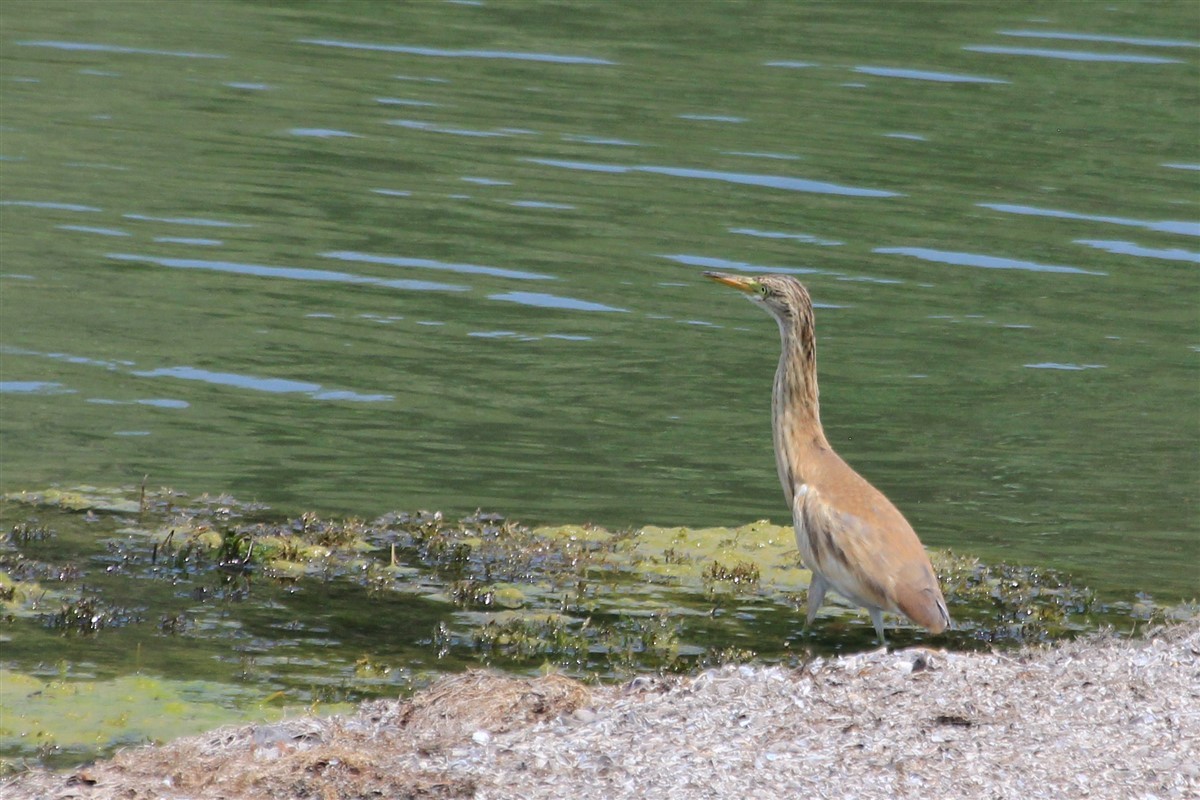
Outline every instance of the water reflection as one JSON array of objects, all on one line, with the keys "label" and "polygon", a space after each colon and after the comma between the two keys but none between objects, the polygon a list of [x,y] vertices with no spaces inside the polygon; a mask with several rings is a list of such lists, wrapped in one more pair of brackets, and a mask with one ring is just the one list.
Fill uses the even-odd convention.
[{"label": "water reflection", "polygon": [[515,303],[535,307],[597,312],[615,312],[628,313],[628,309],[614,307],[598,303],[543,293],[537,293],[516,291],[489,295],[489,299]]},{"label": "water reflection", "polygon": [[992,78],[934,71],[868,66],[856,66],[853,71],[860,73],[883,77],[892,77],[905,79],[951,83],[994,84],[1008,84],[1009,81]]},{"label": "water reflection", "polygon": [[339,272],[303,268],[277,267],[221,261],[144,256],[131,254],[110,253],[105,257],[116,260],[157,264],[166,267],[180,269],[197,269],[251,276],[294,280],[374,285],[389,288],[418,291],[467,291],[469,287],[458,285],[416,280],[396,280]]},{"label": "water reflection", "polygon": [[797,155],[767,152],[735,151],[722,151],[727,155],[731,155],[754,158],[758,158],[780,160],[799,160],[802,158]]},{"label": "water reflection", "polygon": [[121,54],[129,54],[163,56],[205,59],[226,59],[228,55],[179,51],[169,51],[111,45],[97,43],[58,41],[19,41],[14,43],[20,46],[38,47],[72,51],[103,52]]},{"label": "water reflection", "polygon": [[544,201],[524,200],[510,202],[509,205],[516,207],[555,210],[574,210],[576,206],[569,204]]},{"label": "water reflection", "polygon": [[249,224],[204,218],[188,217],[163,217],[132,213],[126,213],[122,215],[126,219],[155,222],[179,225],[205,227],[249,228],[254,226]]},{"label": "water reflection", "polygon": [[130,371],[133,376],[151,378],[168,377],[275,394],[302,394],[318,400],[338,400],[360,402],[389,402],[394,400],[394,396],[386,394],[362,394],[352,391],[326,389],[317,383],[228,372],[218,372],[190,366],[174,366],[149,370]]},{"label": "water reflection", "polygon": [[163,398],[159,398],[137,399],[129,401],[125,401],[106,398],[89,398],[86,402],[99,405],[138,405],[158,408],[173,409],[180,409],[189,408],[191,404],[183,400]]},{"label": "water reflection", "polygon": [[1139,227],[1160,232],[1196,236],[1200,236],[1200,223],[1187,221],[1145,221],[1112,216],[1094,215],[1060,210],[1009,204],[991,203],[977,203],[978,206],[1007,213],[1099,222],[1119,225]]},{"label": "water reflection", "polygon": [[399,98],[378,97],[374,99],[378,104],[418,107],[437,107],[441,105],[434,102]]},{"label": "water reflection", "polygon": [[616,62],[592,57],[495,50],[457,50],[412,46],[363,43],[326,39],[299,39],[300,43],[330,47],[381,51],[433,57],[512,60],[577,65],[615,65]]},{"label": "water reflection", "polygon": [[659,257],[683,264],[707,269],[730,270],[759,273],[812,274],[821,273],[818,269],[795,267],[765,266],[712,257],[684,254],[661,254]]},{"label": "water reflection", "polygon": [[555,276],[545,274],[469,264],[443,262],[431,259],[375,255],[351,251],[332,251],[319,254],[323,257],[345,261],[381,264],[392,266],[431,269],[522,280],[556,280]]},{"label": "water reflection", "polygon": [[730,228],[729,233],[772,239],[784,239],[822,246],[842,246],[844,242],[830,239],[826,239],[808,234],[770,231],[765,231],[749,228]]},{"label": "water reflection", "polygon": [[532,163],[561,168],[618,174],[638,172],[688,178],[710,180],[802,192],[862,197],[892,197],[903,196],[898,193],[882,190],[854,187],[805,179],[772,175],[736,173],[722,171],[656,166],[629,166],[554,159],[531,158],[526,160]]},{"label": "water reflection", "polygon": [[64,394],[75,393],[75,390],[69,388],[58,382],[32,381],[0,381],[0,393],[43,394]]},{"label": "water reflection", "polygon": [[617,138],[586,135],[563,134],[561,138],[565,141],[596,145],[611,146],[639,147],[643,145],[639,142]]},{"label": "water reflection", "polygon": [[190,246],[220,246],[224,244],[222,240],[207,238],[181,237],[164,236],[153,237],[153,241],[157,243],[178,244]]},{"label": "water reflection", "polygon": [[0,202],[0,206],[10,206],[34,208],[48,210],[60,210],[76,212],[100,212],[101,208],[79,204],[64,203],[45,201],[30,201],[4,200]]},{"label": "water reflection", "polygon": [[303,137],[324,138],[361,138],[360,135],[345,131],[335,129],[313,128],[293,128],[288,131],[291,135]]},{"label": "water reflection", "polygon": [[449,127],[423,121],[409,120],[388,120],[387,124],[414,130],[478,138],[491,138],[506,137],[531,133],[533,132],[507,128],[492,130],[484,130]]},{"label": "water reflection", "polygon": [[132,235],[125,231],[117,229],[77,225],[58,225],[57,229],[62,230],[86,233],[114,237],[124,237]]},{"label": "water reflection", "polygon": [[721,115],[699,114],[678,114],[676,118],[694,121],[707,121],[733,123],[742,123],[748,120],[743,117]]},{"label": "water reflection", "polygon": [[1182,40],[1090,34],[1073,33],[1054,31],[1014,30],[996,31],[1001,35],[1014,37],[1033,38],[1043,38],[1063,40],[1113,43],[1155,47],[1179,47],[1200,48],[1200,42]]},{"label": "water reflection", "polygon": [[915,247],[874,248],[873,252],[881,254],[891,254],[912,256],[926,261],[990,269],[1024,270],[1034,272],[1076,274],[1103,276],[1108,273],[1087,270],[1069,266],[1049,265],[1015,259],[963,252],[947,251]]},{"label": "water reflection", "polygon": [[[142,370],[134,369],[136,362],[125,360],[105,360],[59,352],[41,352],[7,346],[2,346],[0,352],[9,356],[42,357],[82,366],[99,367],[109,371],[145,378],[174,378],[276,394],[302,394],[320,400],[343,400],[361,402],[388,402],[395,399],[391,394],[366,394],[347,390],[327,389],[318,383],[276,378],[270,378],[234,372],[220,372],[189,366],[176,366]],[[74,393],[74,390],[53,391],[53,387],[60,385],[48,382],[10,382],[12,392],[41,393]],[[167,408],[183,408],[188,406],[187,401],[170,399],[152,399],[136,403]],[[96,400],[101,404],[108,401]]]},{"label": "water reflection", "polygon": [[1114,254],[1196,263],[1200,263],[1200,253],[1176,248],[1151,248],[1143,247],[1131,242],[1110,240],[1081,240],[1073,240],[1077,243],[1104,250]]},{"label": "water reflection", "polygon": [[1178,59],[1133,54],[1088,52],[1033,48],[977,45],[979,46],[964,46],[963,49],[967,51],[991,54],[1026,56],[1067,60],[1077,61],[1152,64],[1169,64],[1186,63]]}]

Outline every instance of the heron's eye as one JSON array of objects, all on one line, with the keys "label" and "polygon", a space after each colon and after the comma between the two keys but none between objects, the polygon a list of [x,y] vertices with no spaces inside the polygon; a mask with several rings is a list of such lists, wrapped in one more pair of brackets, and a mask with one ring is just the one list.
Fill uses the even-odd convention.
[{"label": "heron's eye", "polygon": [[759,285],[758,290],[759,295],[763,298],[767,298],[770,294],[770,289],[765,285]]}]

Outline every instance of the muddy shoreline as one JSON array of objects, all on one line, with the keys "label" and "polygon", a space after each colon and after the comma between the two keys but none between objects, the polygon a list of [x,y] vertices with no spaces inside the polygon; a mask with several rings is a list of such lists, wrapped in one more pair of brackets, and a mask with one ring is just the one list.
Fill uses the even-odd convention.
[{"label": "muddy shoreline", "polygon": [[798,668],[727,666],[688,677],[639,677],[621,686],[595,688],[556,674],[531,680],[478,671],[446,678],[406,701],[372,701],[350,716],[299,718],[271,725],[226,728],[164,744],[127,749],[114,757],[64,774],[38,770],[10,778],[0,788],[7,800],[31,798],[248,798],[637,798],[797,797],[1186,798],[1200,791],[1200,620],[1194,619],[1129,639],[1107,634],[1008,652],[965,653],[916,648],[816,659]]}]

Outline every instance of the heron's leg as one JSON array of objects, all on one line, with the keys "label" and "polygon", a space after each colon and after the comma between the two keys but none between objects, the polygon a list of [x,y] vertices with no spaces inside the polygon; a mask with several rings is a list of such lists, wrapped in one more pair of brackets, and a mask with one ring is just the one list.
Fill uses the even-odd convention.
[{"label": "heron's leg", "polygon": [[868,610],[880,642],[885,647],[887,643],[884,634],[884,630],[882,614],[882,610],[876,608],[872,608]]},{"label": "heron's leg", "polygon": [[808,591],[806,626],[811,625],[818,611],[823,603],[828,584],[825,578],[813,571]]}]

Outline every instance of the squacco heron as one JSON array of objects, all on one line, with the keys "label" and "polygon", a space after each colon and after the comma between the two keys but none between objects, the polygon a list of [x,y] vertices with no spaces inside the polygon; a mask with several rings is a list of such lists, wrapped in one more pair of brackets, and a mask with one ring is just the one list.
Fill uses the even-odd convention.
[{"label": "squacco heron", "polygon": [[808,592],[807,625],[812,623],[829,588],[867,610],[881,642],[885,642],[882,611],[902,614],[937,635],[952,623],[928,555],[910,524],[890,501],[835,453],[824,433],[819,414],[813,305],[808,291],[798,280],[786,275],[741,276],[706,271],[706,277],[739,290],[778,322],[783,347],[774,380],[772,400],[773,439],[778,473],[787,503],[791,507],[799,552],[804,563],[813,573]]}]

